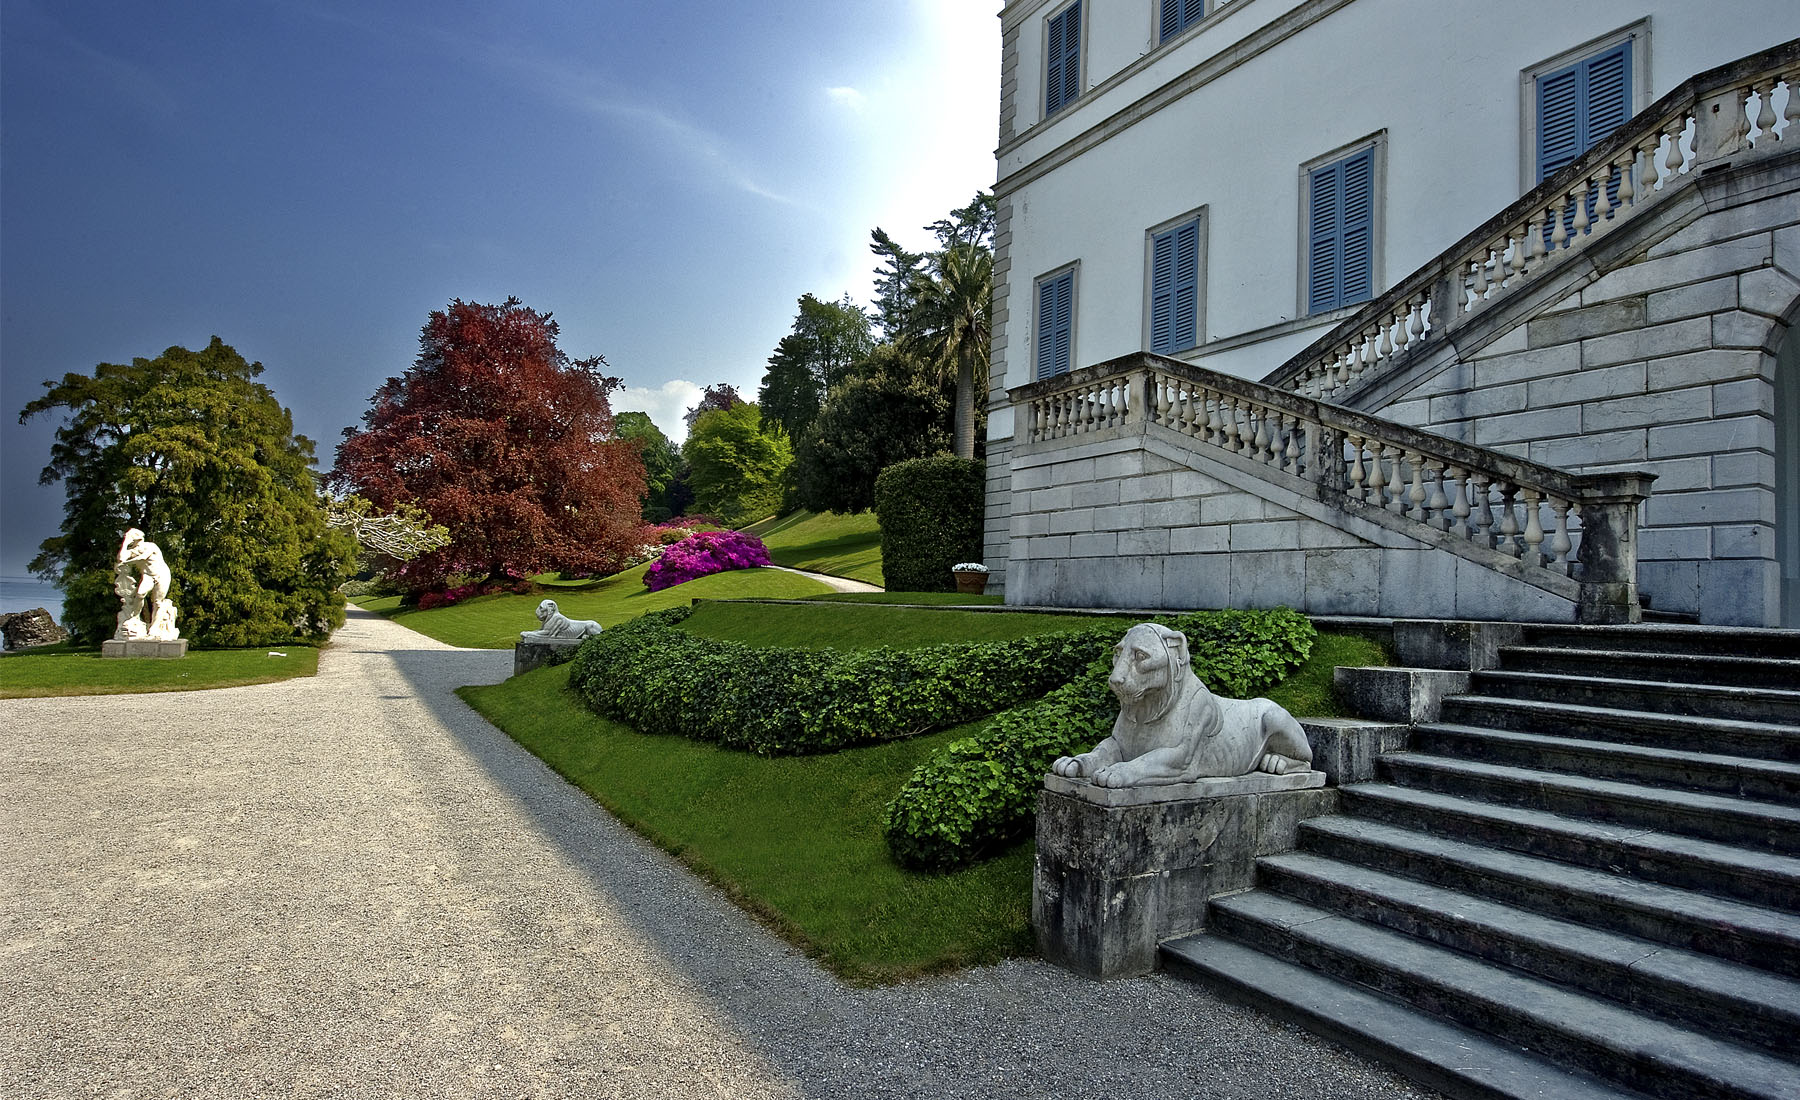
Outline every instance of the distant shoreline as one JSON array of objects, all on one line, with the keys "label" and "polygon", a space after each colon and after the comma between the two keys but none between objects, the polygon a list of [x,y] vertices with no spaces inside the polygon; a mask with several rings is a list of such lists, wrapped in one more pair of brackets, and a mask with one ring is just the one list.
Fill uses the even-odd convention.
[{"label": "distant shoreline", "polygon": [[41,607],[49,611],[58,624],[62,625],[64,608],[62,591],[54,585],[32,576],[0,575],[0,613],[24,612]]}]

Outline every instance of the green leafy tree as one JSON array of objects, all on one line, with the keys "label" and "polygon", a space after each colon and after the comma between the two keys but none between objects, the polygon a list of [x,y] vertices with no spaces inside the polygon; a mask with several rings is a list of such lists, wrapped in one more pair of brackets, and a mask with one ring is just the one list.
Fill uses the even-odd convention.
[{"label": "green leafy tree", "polygon": [[829,397],[809,432],[795,446],[795,479],[799,504],[811,510],[850,513],[873,507],[875,482],[882,469],[901,460],[926,457],[949,450],[952,400],[945,386],[927,376],[917,362],[892,344],[879,346]]},{"label": "green leafy tree", "polygon": [[681,467],[680,449],[651,420],[645,412],[631,411],[614,414],[615,430],[619,438],[633,441],[638,444],[645,471],[645,499],[643,515],[646,520],[657,522],[669,518],[672,514],[669,490],[676,480]]},{"label": "green leafy tree", "polygon": [[991,192],[979,191],[968,206],[952,210],[948,216],[933,223],[927,227],[938,239],[940,251],[948,251],[963,247],[973,247],[991,250],[993,234],[997,219],[997,197]]},{"label": "green leafy tree", "polygon": [[735,528],[776,513],[781,501],[783,488],[793,457],[790,444],[782,431],[764,432],[758,407],[754,404],[739,404],[709,411],[698,417],[682,452],[691,466],[695,509]]},{"label": "green leafy tree", "polygon": [[841,382],[855,363],[867,355],[873,346],[869,315],[846,295],[840,302],[823,302],[809,293],[798,299],[798,311],[790,333],[780,341],[771,357],[757,399],[765,425],[779,425],[791,438],[800,439],[817,415],[829,391]]},{"label": "green leafy tree", "polygon": [[875,271],[876,318],[887,340],[896,339],[903,332],[907,315],[911,307],[913,282],[922,269],[926,259],[926,254],[908,251],[894,241],[884,229],[878,227],[871,232],[871,251],[883,261]]},{"label": "green leafy tree", "polygon": [[174,576],[171,598],[179,609],[178,629],[200,646],[257,646],[293,640],[321,641],[344,621],[343,601],[336,591],[354,563],[358,546],[349,535],[328,527],[327,507],[315,481],[313,442],[294,432],[291,415],[257,378],[264,370],[215,337],[203,351],[172,347],[155,359],[135,358],[129,365],[99,364],[91,376],[70,372],[22,410],[20,420],[58,409],[67,412],[40,480],[66,484],[65,520],[61,533],[45,541],[30,568],[64,588],[66,624],[80,644],[93,644],[113,634],[120,603],[113,591],[113,570],[122,532],[135,526],[160,546]]},{"label": "green leafy tree", "polygon": [[981,244],[958,244],[933,256],[930,270],[915,277],[913,304],[900,345],[956,382],[953,439],[956,458],[975,458],[976,394],[986,388],[991,349],[993,252]]}]

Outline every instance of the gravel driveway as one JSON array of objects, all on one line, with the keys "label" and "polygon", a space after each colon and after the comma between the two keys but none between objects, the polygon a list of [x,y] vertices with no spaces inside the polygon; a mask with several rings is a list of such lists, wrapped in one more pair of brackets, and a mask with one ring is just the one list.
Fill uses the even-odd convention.
[{"label": "gravel driveway", "polygon": [[313,679],[195,693],[0,701],[0,1096],[11,1097],[734,1097],[1400,1097],[1425,1095],[1368,1063],[1182,983],[1160,978],[1095,984],[1029,960],[875,991],[843,987],[617,823],[449,694],[456,685],[499,681],[510,672],[510,652],[457,650],[354,609]]}]

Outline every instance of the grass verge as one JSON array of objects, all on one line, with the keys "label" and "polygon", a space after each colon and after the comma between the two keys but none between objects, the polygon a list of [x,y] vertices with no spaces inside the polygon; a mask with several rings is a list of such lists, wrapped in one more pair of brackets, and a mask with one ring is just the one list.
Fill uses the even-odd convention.
[{"label": "grass verge", "polygon": [[846,515],[803,511],[759,522],[745,529],[761,538],[775,564],[881,585],[885,583],[882,572],[879,525],[873,511]]},{"label": "grass verge", "polygon": [[1003,641],[1040,633],[1097,627],[1103,623],[1089,616],[942,610],[872,605],[851,606],[807,602],[787,604],[701,603],[681,628],[704,637],[761,647],[783,646],[808,649],[866,649],[885,646],[904,650],[952,642]]},{"label": "grass verge", "polygon": [[532,595],[495,595],[472,598],[451,606],[424,611],[399,609],[399,597],[357,600],[361,606],[444,643],[466,648],[510,648],[518,639],[519,632],[536,628],[535,610],[541,598],[555,598],[562,613],[573,619],[592,619],[608,627],[654,610],[685,605],[692,599],[805,598],[831,592],[824,583],[774,569],[748,569],[710,575],[653,593],[643,586],[644,564],[603,579],[575,585],[561,583],[552,590]]},{"label": "grass verge", "polygon": [[850,603],[977,606],[982,605],[1000,606],[1004,604],[1003,596],[996,595],[964,595],[946,592],[883,592],[831,593],[813,598],[820,601]]},{"label": "grass verge", "polygon": [[0,658],[0,698],[18,698],[184,691],[269,683],[317,673],[319,649],[298,645],[253,649],[193,650],[182,659],[102,658],[97,651],[73,649],[66,644],[37,647]]},{"label": "grass verge", "polygon": [[1029,901],[1033,851],[1029,842],[977,866],[945,876],[904,871],[890,860],[881,829],[882,810],[915,768],[944,744],[975,729],[968,725],[928,736],[822,756],[762,758],[680,738],[640,734],[590,713],[567,687],[567,664],[515,677],[499,685],[461,688],[458,693],[483,715],[649,840],[661,846],[844,979],[885,983],[1030,952]]}]

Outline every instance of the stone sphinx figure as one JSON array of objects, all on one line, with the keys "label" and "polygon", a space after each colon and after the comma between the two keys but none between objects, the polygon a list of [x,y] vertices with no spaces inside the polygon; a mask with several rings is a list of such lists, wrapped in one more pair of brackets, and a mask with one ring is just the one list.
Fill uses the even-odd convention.
[{"label": "stone sphinx figure", "polygon": [[172,579],[171,572],[158,546],[147,540],[142,530],[131,528],[124,535],[115,565],[115,593],[122,599],[114,639],[121,641],[139,640],[172,641],[180,639],[175,623],[177,608],[169,596]]},{"label": "stone sphinx figure", "polygon": [[521,631],[520,636],[522,642],[575,641],[600,634],[603,627],[595,620],[573,620],[563,615],[554,600],[544,599],[538,606],[535,614],[542,627],[534,631]]},{"label": "stone sphinx figure", "polygon": [[1148,622],[1131,628],[1116,648],[1109,684],[1121,707],[1111,735],[1089,752],[1056,760],[1051,770],[1058,776],[1089,779],[1097,786],[1110,788],[1181,783],[1209,777],[1234,777],[1258,771],[1279,775],[1309,770],[1312,753],[1303,729],[1289,712],[1266,698],[1239,700],[1214,696],[1192,671],[1186,635]]}]

